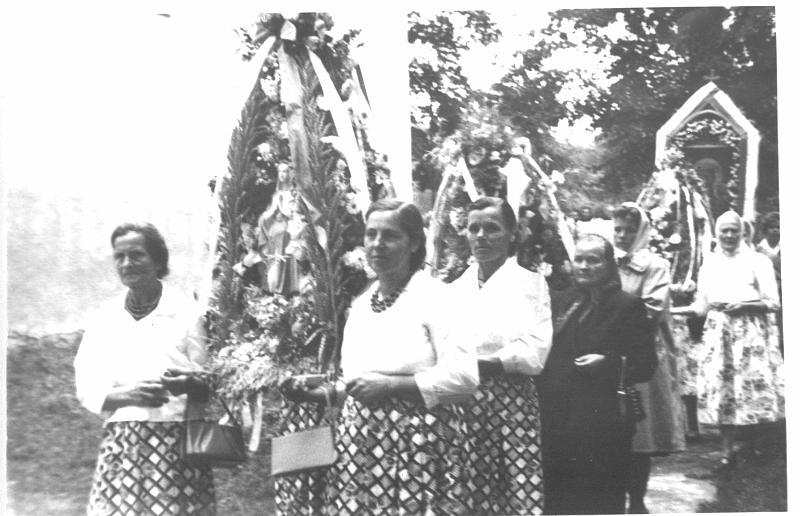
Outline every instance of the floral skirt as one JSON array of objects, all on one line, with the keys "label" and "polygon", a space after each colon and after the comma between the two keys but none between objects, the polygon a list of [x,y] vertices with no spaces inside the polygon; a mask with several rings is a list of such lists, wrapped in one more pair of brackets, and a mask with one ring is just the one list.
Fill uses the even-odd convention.
[{"label": "floral skirt", "polygon": [[679,387],[681,396],[697,396],[697,382],[699,367],[700,355],[702,351],[702,343],[696,340],[691,337],[686,316],[673,316],[672,323],[672,329],[673,337],[677,350],[677,360]]},{"label": "floral skirt", "polygon": [[[283,475],[276,478],[274,483],[276,515],[314,515],[322,513],[325,503],[324,499],[326,480],[326,471],[321,470]],[[281,428],[281,435],[304,430],[318,425],[322,419],[322,415],[315,404],[292,403],[284,400],[281,410],[282,423]]]},{"label": "floral skirt", "polygon": [[483,379],[474,402],[465,408],[469,437],[468,505],[471,514],[542,514],[544,501],[541,447],[541,429],[538,397],[532,377],[510,377]]},{"label": "floral skirt", "polygon": [[465,439],[465,428],[457,408],[440,407],[428,409],[410,402],[393,399],[375,406],[366,406],[349,397],[345,403],[337,433],[338,462],[329,470],[327,493],[327,513],[331,515],[350,514],[464,514],[468,512],[465,505],[466,489],[462,465],[466,462]]},{"label": "floral skirt", "polygon": [[777,421],[785,417],[783,362],[779,347],[778,328],[774,314],[752,314],[730,315],[712,309],[708,315],[704,330],[703,351],[698,378],[698,418],[701,423],[720,425],[747,425]]},{"label": "floral skirt", "polygon": [[192,467],[183,462],[180,457],[180,447],[183,429],[183,422],[159,422],[131,421],[107,423],[104,428],[104,433],[100,446],[100,453],[92,484],[87,511],[89,516],[115,515],[215,515],[216,511],[212,469]]}]

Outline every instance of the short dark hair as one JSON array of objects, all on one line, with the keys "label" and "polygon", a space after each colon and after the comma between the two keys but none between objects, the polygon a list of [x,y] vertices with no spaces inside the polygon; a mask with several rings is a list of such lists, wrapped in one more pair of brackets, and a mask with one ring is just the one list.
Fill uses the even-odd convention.
[{"label": "short dark hair", "polygon": [[115,228],[110,237],[112,247],[114,246],[116,239],[128,233],[133,232],[138,233],[144,237],[145,241],[145,248],[151,259],[155,262],[158,267],[157,276],[160,280],[169,274],[169,254],[165,240],[161,234],[155,226],[149,223],[123,223]]},{"label": "short dark hair", "polygon": [[637,226],[641,224],[642,220],[642,216],[640,210],[632,206],[619,206],[614,209],[613,214],[613,219],[621,219],[625,220],[632,219]]},{"label": "short dark hair", "polygon": [[487,197],[481,197],[471,203],[467,208],[467,214],[473,211],[479,211],[491,207],[499,208],[506,229],[512,232],[514,237],[509,246],[508,255],[513,256],[516,252],[518,236],[517,233],[517,219],[513,209],[507,201],[498,197],[485,196]]},{"label": "short dark hair", "polygon": [[417,250],[412,253],[410,260],[411,271],[415,271],[423,268],[425,261],[426,249],[425,247],[426,243],[423,220],[421,214],[416,206],[410,203],[394,199],[381,199],[370,204],[365,215],[365,221],[368,220],[370,215],[376,211],[395,211],[398,213],[400,225],[402,229],[408,236],[412,242],[418,242],[419,246]]}]

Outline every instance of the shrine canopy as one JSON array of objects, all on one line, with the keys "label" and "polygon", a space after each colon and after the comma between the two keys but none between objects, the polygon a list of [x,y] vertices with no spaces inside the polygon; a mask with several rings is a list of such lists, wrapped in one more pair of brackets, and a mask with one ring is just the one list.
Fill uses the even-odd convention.
[{"label": "shrine canopy", "polygon": [[665,159],[670,149],[680,150],[693,165],[700,177],[704,180],[711,202],[711,211],[714,219],[728,209],[733,209],[749,219],[753,219],[755,210],[755,195],[758,184],[758,156],[760,140],[759,132],[727,94],[720,89],[713,81],[709,81],[689,98],[657,132],[656,139],[655,160],[657,164]]}]

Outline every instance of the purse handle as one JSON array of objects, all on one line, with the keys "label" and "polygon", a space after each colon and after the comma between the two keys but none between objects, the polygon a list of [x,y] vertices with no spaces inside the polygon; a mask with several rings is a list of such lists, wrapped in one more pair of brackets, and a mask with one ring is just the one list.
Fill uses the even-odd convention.
[{"label": "purse handle", "polygon": [[[229,419],[233,422],[233,426],[241,429],[241,425],[232,412],[225,401],[223,397],[215,393],[211,392],[209,395],[209,399],[208,403],[210,404],[213,399],[217,399],[220,403],[224,409]],[[184,421],[190,421],[205,420],[205,417],[198,419],[190,419],[189,415],[190,409],[190,405],[193,404],[192,400],[187,398],[185,411],[184,412]]]}]

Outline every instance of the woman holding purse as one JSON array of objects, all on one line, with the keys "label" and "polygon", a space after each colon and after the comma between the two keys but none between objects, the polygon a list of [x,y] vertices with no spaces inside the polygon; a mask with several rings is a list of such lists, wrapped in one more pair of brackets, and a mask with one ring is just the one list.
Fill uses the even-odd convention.
[{"label": "woman holding purse", "polygon": [[[465,426],[451,404],[468,400],[478,385],[478,369],[474,355],[460,343],[445,338],[441,315],[445,299],[444,286],[424,272],[425,240],[421,215],[414,205],[394,200],[381,200],[372,204],[366,214],[365,249],[369,265],[377,275],[377,281],[353,302],[345,328],[341,357],[342,386],[337,395],[346,397],[336,433],[338,460],[328,473],[327,514],[401,513],[410,514],[466,514],[466,487],[460,466],[464,461]],[[285,394],[291,399],[324,402],[322,388],[306,390],[294,382],[285,384]]]},{"label": "woman holding purse", "polygon": [[601,236],[590,234],[578,238],[573,264],[575,287],[553,294],[554,335],[553,346],[538,384],[542,405],[545,484],[545,514],[625,514],[625,474],[628,468],[635,422],[622,413],[617,392],[621,376],[630,384],[650,380],[657,363],[652,334],[642,299],[622,291],[612,245]]},{"label": "woman holding purse", "polygon": [[125,224],[116,228],[111,235],[114,262],[121,281],[128,289],[123,297],[102,308],[86,331],[75,359],[75,374],[77,397],[86,408],[104,419],[103,436],[87,509],[88,515],[212,515],[216,513],[213,480],[210,468],[192,466],[181,460],[180,453],[187,401],[191,398],[203,400],[208,394],[201,369],[206,359],[204,332],[200,315],[191,302],[160,280],[169,272],[167,247],[161,234],[150,224]]}]

